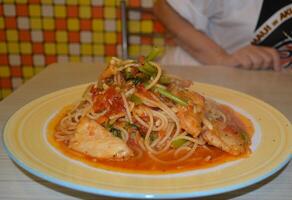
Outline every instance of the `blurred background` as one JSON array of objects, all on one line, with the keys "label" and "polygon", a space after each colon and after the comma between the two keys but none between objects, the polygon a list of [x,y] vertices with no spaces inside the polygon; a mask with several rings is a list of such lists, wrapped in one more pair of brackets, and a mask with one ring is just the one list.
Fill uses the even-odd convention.
[{"label": "blurred background", "polygon": [[[0,100],[7,96],[25,82],[44,69],[47,65],[57,62],[106,62],[113,56],[121,56],[122,52],[121,47],[122,42],[121,25],[121,17],[120,0],[9,0],[2,0],[0,3]],[[128,32],[128,51],[129,57],[147,54],[153,45],[158,46],[170,46],[174,45],[172,40],[167,35],[164,28],[155,19],[152,14],[151,9],[155,0],[126,0],[127,11],[126,14],[127,18]]]}]

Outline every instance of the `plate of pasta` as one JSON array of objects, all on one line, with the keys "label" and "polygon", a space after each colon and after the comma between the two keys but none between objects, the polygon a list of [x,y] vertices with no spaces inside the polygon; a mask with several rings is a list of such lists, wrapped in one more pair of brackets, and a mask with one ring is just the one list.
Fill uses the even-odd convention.
[{"label": "plate of pasta", "polygon": [[112,58],[96,82],[76,86],[54,92],[30,102],[15,113],[8,121],[4,130],[4,144],[10,158],[27,171],[50,182],[73,189],[101,195],[130,198],[179,198],[208,196],[246,187],[259,181],[273,174],[291,160],[291,124],[281,113],[269,105],[249,95],[225,88],[181,79],[162,70],[159,64],[153,61],[159,52],[155,48],[149,55],[140,57],[136,60]]}]

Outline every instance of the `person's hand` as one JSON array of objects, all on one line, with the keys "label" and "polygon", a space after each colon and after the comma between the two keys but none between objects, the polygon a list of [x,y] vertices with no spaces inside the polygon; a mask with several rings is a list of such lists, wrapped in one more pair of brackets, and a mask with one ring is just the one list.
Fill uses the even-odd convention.
[{"label": "person's hand", "polygon": [[281,69],[280,62],[280,58],[278,53],[275,49],[267,47],[248,45],[227,56],[226,56],[221,59],[221,63],[224,65],[235,67],[252,70],[258,70],[273,69],[276,71],[280,71]]}]

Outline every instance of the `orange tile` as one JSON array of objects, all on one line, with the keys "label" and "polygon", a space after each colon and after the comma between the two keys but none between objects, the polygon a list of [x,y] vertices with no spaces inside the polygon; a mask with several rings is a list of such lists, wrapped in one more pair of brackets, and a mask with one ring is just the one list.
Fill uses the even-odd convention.
[{"label": "orange tile", "polygon": [[32,45],[32,49],[34,53],[40,54],[44,53],[44,48],[43,43],[33,43]]},{"label": "orange tile", "polygon": [[105,45],[105,54],[108,56],[116,56],[117,54],[117,52],[116,45]]},{"label": "orange tile", "polygon": [[56,41],[55,36],[55,31],[44,31],[43,33],[44,37],[44,41],[47,42],[55,42]]},{"label": "orange tile", "polygon": [[66,30],[67,24],[66,20],[64,19],[62,19],[58,18],[60,19],[55,19],[55,26],[56,30]]},{"label": "orange tile", "polygon": [[21,67],[12,67],[10,68],[12,77],[21,77],[22,75]]},{"label": "orange tile", "polygon": [[102,18],[104,14],[103,13],[103,8],[100,6],[94,6],[93,5],[92,10],[91,14],[92,12],[92,17],[95,18]]},{"label": "orange tile", "polygon": [[8,55],[6,54],[0,54],[0,65],[8,65],[9,63],[8,59]]},{"label": "orange tile", "polygon": [[79,10],[77,6],[75,5],[68,5],[67,8],[67,16],[70,17],[78,17],[79,13]]},{"label": "orange tile", "polygon": [[28,10],[28,6],[26,5],[21,4],[17,4],[16,7],[16,15],[19,16],[28,16],[28,12],[29,14]]},{"label": "orange tile", "polygon": [[80,30],[91,30],[92,24],[92,20],[90,19],[80,19]]},{"label": "orange tile", "polygon": [[57,62],[57,57],[55,56],[47,56],[46,55],[45,60],[46,65],[47,65]]},{"label": "orange tile", "polygon": [[73,32],[73,31],[69,32],[68,31],[68,36],[69,42],[80,42],[80,33],[76,31]]},{"label": "orange tile", "polygon": [[31,66],[33,64],[32,57],[31,55],[21,55],[21,64],[23,65],[27,65]]},{"label": "orange tile", "polygon": [[25,30],[20,30],[19,29],[18,34],[20,41],[31,41],[31,36],[29,31]]},{"label": "orange tile", "polygon": [[116,16],[119,20],[121,17],[121,10],[120,9],[116,9]]},{"label": "orange tile", "polygon": [[17,24],[16,17],[5,17],[5,27],[8,29],[16,29],[17,28]]}]

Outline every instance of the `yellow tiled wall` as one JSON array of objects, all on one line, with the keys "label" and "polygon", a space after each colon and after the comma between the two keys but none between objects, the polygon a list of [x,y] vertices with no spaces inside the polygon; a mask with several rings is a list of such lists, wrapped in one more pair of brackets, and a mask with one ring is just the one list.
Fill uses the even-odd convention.
[{"label": "yellow tiled wall", "polygon": [[[120,1],[117,0],[24,0],[2,0],[0,3],[0,100],[11,93],[14,89],[20,86],[24,82],[42,70],[48,65],[55,62],[106,62],[111,56],[121,56],[121,34]],[[129,40],[129,55],[132,57],[145,53],[154,45],[162,46],[169,42],[161,36],[157,36],[156,33],[163,33],[164,29],[153,17],[150,12],[140,11],[150,9],[153,5],[153,0],[128,0],[127,5],[130,9],[128,13],[129,20],[128,23],[130,33]],[[152,33],[156,36],[152,38]]]}]

